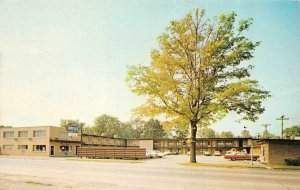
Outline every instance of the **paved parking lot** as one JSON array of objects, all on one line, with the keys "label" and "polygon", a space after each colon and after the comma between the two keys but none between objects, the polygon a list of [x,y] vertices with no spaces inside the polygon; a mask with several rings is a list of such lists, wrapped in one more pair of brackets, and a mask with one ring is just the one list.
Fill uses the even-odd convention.
[{"label": "paved parking lot", "polygon": [[[240,160],[232,161],[229,159],[224,159],[224,157],[222,156],[198,156],[197,158],[197,162],[203,163],[216,164],[229,164],[246,165],[250,165],[251,163],[251,161],[249,160]],[[253,161],[253,165],[257,165],[262,166],[264,165],[259,163],[261,162],[256,161]]]},{"label": "paved parking lot", "polygon": [[[6,190],[17,189],[26,190],[69,189],[87,190],[110,189],[134,189],[160,189],[167,190],[171,189],[175,190],[204,189],[231,189],[268,189],[277,190],[286,189],[293,190],[300,189],[300,171],[284,171],[260,169],[234,169],[226,168],[192,167],[182,166],[175,163],[188,162],[188,156],[184,155],[177,156],[170,156],[160,159],[152,159],[138,163],[122,162],[88,162],[70,161],[63,158],[48,158],[16,157],[0,156],[0,190]],[[223,162],[247,164],[243,161],[234,162],[224,160],[220,157],[202,157],[198,157],[198,162],[215,162],[219,160]]]}]

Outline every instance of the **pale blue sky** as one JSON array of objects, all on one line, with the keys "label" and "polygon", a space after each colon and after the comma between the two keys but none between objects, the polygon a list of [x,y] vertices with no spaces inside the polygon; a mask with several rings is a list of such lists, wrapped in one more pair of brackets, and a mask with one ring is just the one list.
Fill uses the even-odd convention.
[{"label": "pale blue sky", "polygon": [[124,80],[126,76],[126,66],[136,64],[150,64],[150,51],[158,45],[157,38],[165,29],[173,19],[180,19],[188,12],[197,8],[204,8],[209,17],[218,15],[222,12],[236,11],[238,18],[245,18],[252,17],[255,21],[246,35],[255,41],[262,41],[255,54],[255,58],[250,62],[255,65],[252,77],[260,81],[261,86],[270,91],[273,97],[264,103],[266,110],[256,123],[235,123],[238,117],[232,114],[213,126],[216,131],[232,130],[235,134],[239,134],[245,124],[253,135],[263,130],[261,124],[268,123],[273,124],[269,128],[272,133],[280,134],[280,122],[275,119],[284,113],[291,119],[286,122],[286,127],[300,123],[300,14],[300,1],[221,1],[165,0],[158,1],[110,0],[92,1],[88,0],[80,1],[75,0],[41,1],[10,1],[0,0],[0,106],[0,124],[18,126],[47,125],[58,125],[61,118],[78,119],[90,125],[96,117],[102,114],[108,114],[118,117],[122,121],[129,121],[132,116],[131,110],[142,103],[144,99],[130,92]]}]

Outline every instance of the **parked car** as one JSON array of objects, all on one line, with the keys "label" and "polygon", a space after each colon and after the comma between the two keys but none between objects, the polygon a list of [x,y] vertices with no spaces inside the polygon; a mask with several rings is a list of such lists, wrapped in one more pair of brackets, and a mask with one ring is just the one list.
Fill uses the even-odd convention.
[{"label": "parked car", "polygon": [[164,153],[165,157],[166,155],[170,155],[173,154],[169,151],[165,151]]},{"label": "parked car", "polygon": [[[151,159],[152,158],[158,158],[158,154],[154,151],[147,151]],[[147,152],[146,155],[147,157]]]},{"label": "parked car", "polygon": [[203,155],[206,156],[211,156],[211,153],[208,151],[204,151]]},{"label": "parked car", "polygon": [[237,152],[231,151],[227,151],[226,150],[225,155],[230,155],[235,153]]},{"label": "parked car", "polygon": [[[236,153],[229,154],[225,154],[224,157],[226,159],[231,159],[232,161],[239,160],[251,160],[251,155],[244,152],[234,152]],[[258,155],[253,155],[253,160],[256,161],[259,157]]]},{"label": "parked car", "polygon": [[214,156],[221,156],[221,155],[220,151],[215,151],[214,154]]},{"label": "parked car", "polygon": [[158,154],[156,155],[160,158],[162,158],[164,155],[165,154],[157,150],[155,150],[153,151]]}]

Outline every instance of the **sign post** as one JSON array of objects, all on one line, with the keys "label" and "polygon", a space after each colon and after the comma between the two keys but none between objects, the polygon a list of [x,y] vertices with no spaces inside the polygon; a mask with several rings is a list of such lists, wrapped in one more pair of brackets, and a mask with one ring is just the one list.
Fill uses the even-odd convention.
[{"label": "sign post", "polygon": [[251,143],[251,165],[253,165],[253,143]]}]

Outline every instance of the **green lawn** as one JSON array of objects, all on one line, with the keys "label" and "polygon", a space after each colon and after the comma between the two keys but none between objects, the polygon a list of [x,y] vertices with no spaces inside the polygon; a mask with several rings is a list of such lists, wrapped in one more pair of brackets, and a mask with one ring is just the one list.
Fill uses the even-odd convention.
[{"label": "green lawn", "polygon": [[300,170],[300,166],[295,166],[281,165],[269,165],[271,168],[276,169],[283,169],[286,170],[284,169],[291,170]]}]

